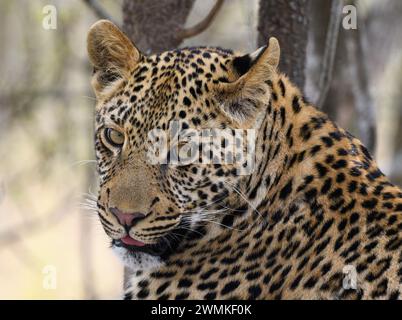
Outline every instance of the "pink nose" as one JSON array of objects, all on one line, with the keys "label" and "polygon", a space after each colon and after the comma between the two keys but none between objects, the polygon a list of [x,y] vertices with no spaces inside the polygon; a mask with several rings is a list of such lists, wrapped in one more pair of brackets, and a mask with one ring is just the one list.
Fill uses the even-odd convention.
[{"label": "pink nose", "polygon": [[137,212],[131,213],[127,213],[123,212],[116,208],[109,208],[110,212],[112,212],[117,218],[122,225],[132,226],[141,220],[145,218],[145,214],[144,214]]}]

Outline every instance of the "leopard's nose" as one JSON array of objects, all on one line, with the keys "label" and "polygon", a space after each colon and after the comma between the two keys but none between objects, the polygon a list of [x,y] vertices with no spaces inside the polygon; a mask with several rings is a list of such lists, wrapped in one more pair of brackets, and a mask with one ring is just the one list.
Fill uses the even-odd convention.
[{"label": "leopard's nose", "polygon": [[117,208],[109,208],[110,212],[117,217],[118,221],[123,225],[130,226],[137,224],[140,220],[144,219],[146,215],[142,213],[138,212],[129,213],[127,212],[123,212]]}]

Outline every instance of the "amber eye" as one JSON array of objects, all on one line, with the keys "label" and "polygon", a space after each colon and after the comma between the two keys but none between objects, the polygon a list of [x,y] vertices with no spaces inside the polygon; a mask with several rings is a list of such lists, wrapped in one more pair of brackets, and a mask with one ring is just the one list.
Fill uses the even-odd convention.
[{"label": "amber eye", "polygon": [[120,148],[123,146],[125,139],[124,134],[118,131],[111,128],[106,128],[104,131],[104,136],[107,143],[114,147]]}]

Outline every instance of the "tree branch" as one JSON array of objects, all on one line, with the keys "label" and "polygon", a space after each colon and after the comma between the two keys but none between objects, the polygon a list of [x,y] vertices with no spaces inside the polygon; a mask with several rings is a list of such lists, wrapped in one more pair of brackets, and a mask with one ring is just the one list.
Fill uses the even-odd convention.
[{"label": "tree branch", "polygon": [[202,21],[195,25],[189,28],[183,29],[182,30],[178,32],[177,38],[182,40],[188,38],[193,37],[201,33],[207,29],[219,11],[223,4],[224,0],[216,0],[216,2],[208,14]]},{"label": "tree branch", "polygon": [[106,19],[116,24],[116,23],[114,20],[104,8],[95,0],[83,0],[84,3],[95,13],[98,18],[102,19]]},{"label": "tree branch", "polygon": [[332,0],[331,7],[330,18],[326,38],[326,42],[325,49],[318,87],[319,96],[317,101],[316,106],[321,109],[325,103],[332,79],[333,69],[336,53],[338,40],[339,30],[341,22],[342,14],[343,0]]}]

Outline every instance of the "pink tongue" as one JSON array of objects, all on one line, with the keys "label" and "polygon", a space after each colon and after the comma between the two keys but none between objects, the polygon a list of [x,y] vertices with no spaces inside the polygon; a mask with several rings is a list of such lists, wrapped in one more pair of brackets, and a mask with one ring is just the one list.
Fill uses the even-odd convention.
[{"label": "pink tongue", "polygon": [[145,243],[138,241],[134,239],[127,235],[128,236],[126,236],[122,238],[121,237],[121,241],[125,244],[129,245],[136,246],[140,247],[145,246]]}]

